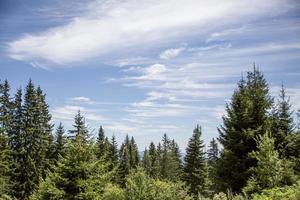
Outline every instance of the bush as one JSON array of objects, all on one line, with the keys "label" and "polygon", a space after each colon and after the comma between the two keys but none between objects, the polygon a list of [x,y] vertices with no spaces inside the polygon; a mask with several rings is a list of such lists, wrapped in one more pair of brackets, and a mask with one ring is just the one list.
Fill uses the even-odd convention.
[{"label": "bush", "polygon": [[290,200],[300,200],[300,182],[297,182],[299,183],[292,186],[278,187],[277,187],[270,189],[263,190],[261,194],[254,194],[253,196],[253,200],[283,200],[281,199]]}]

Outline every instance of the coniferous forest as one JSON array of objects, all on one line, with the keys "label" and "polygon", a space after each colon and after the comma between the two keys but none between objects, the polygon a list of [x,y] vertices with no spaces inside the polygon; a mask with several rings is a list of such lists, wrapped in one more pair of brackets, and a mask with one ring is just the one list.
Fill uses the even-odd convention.
[{"label": "coniferous forest", "polygon": [[105,134],[105,129],[99,121],[99,128],[97,138],[93,137],[85,122],[85,117],[79,110],[74,119],[72,130],[66,130],[62,123],[56,125],[52,124],[50,111],[45,91],[30,79],[24,90],[19,87],[13,95],[8,80],[2,80],[0,90],[0,199],[5,200],[15,199],[20,200],[161,200],[199,200],[203,199],[226,200],[237,200],[250,199],[261,200],[300,199],[300,134],[294,116],[298,111],[294,111],[283,85],[277,96],[271,96],[268,83],[262,72],[254,67],[238,82],[230,100],[226,107],[226,113],[223,117],[223,123],[218,126],[219,136],[206,145],[203,140],[201,125],[196,126],[185,150],[180,149],[178,144],[170,135],[164,134],[160,142],[156,144],[151,142],[145,150],[139,150],[134,138],[127,135],[122,144],[117,144],[115,136],[108,138]]}]

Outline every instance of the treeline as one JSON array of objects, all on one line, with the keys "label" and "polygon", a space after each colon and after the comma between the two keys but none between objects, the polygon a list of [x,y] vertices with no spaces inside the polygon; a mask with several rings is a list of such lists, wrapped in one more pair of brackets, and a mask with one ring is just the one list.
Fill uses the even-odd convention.
[{"label": "treeline", "polygon": [[[219,137],[211,141],[206,149],[202,137],[201,126],[196,126],[186,148],[185,156],[183,156],[176,141],[164,134],[161,141],[157,144],[151,142],[141,157],[134,138],[127,135],[122,144],[118,146],[115,136],[107,138],[101,125],[95,141],[85,123],[85,118],[79,111],[74,118],[73,129],[66,131],[61,122],[54,131],[45,94],[40,87],[36,87],[30,79],[24,91],[19,88],[15,95],[11,97],[9,84],[7,79],[0,84],[0,199],[41,200],[56,200],[60,199],[73,200],[162,200],[215,199],[286,199],[295,199],[300,198],[300,185],[299,181],[300,169],[300,135],[295,126],[292,115],[291,105],[283,87],[276,98],[270,96],[268,85],[262,73],[254,67],[253,71],[247,72],[247,76],[241,78],[233,94],[230,102],[226,106],[226,113],[223,117],[223,123],[219,128]],[[222,148],[218,148],[218,144],[222,144]]]}]

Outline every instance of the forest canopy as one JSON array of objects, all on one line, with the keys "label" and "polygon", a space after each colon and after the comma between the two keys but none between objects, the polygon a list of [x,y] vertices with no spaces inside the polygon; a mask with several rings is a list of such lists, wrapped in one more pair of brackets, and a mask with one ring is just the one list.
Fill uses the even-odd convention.
[{"label": "forest canopy", "polygon": [[84,115],[79,110],[74,118],[72,130],[65,130],[63,123],[57,124],[56,129],[52,122],[45,92],[30,79],[24,90],[18,88],[15,94],[11,94],[11,90],[8,80],[1,81],[0,88],[0,199],[41,200],[144,200],[153,200],[248,199],[265,200],[272,199],[300,199],[300,132],[294,121],[294,112],[283,85],[277,97],[271,96],[268,83],[261,71],[254,67],[252,71],[248,71],[245,77],[241,77],[226,107],[226,114],[222,117],[223,122],[218,128],[219,135],[206,145],[202,138],[202,130],[200,124],[195,127],[184,154],[175,140],[165,133],[162,137],[162,141],[158,143],[150,142],[149,146],[143,151],[139,150],[134,137],[126,136],[122,144],[117,144],[115,136],[108,138],[105,134],[105,129],[99,121],[98,137],[94,140],[86,124]]}]

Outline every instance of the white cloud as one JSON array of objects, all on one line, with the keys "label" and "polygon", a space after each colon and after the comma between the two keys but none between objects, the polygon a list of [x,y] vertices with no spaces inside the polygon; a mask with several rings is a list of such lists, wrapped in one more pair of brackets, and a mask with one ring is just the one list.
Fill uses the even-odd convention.
[{"label": "white cloud", "polygon": [[183,48],[178,48],[168,49],[164,51],[160,54],[160,58],[162,59],[166,59],[166,60],[177,57],[184,49],[185,51],[185,48],[181,47]]},{"label": "white cloud", "polygon": [[107,119],[101,115],[98,114],[96,110],[86,108],[81,106],[66,105],[64,106],[55,107],[51,112],[53,119],[58,121],[62,120],[67,121],[72,121],[79,110],[81,111],[81,112],[85,117],[87,121],[102,121]]},{"label": "white cloud", "polygon": [[[93,1],[88,5],[89,11],[80,17],[81,12],[67,24],[49,29],[44,32],[29,34],[22,37],[9,43],[8,54],[14,59],[36,63],[55,62],[53,63],[63,64],[80,61],[93,57],[97,57],[106,55],[112,52],[120,52],[124,50],[128,51],[128,48],[147,45],[150,46],[159,43],[178,39],[190,35],[196,35],[200,32],[206,32],[214,27],[229,24],[234,24],[240,21],[247,22],[263,16],[275,15],[290,9],[290,1],[276,0],[268,0],[264,1],[256,0],[248,0],[242,1],[236,0],[222,1],[214,0],[210,1],[188,0],[181,2],[177,0],[168,0],[164,1],[154,0],[141,1],[128,0],[124,1]],[[173,51],[166,56],[174,55],[179,52]]]},{"label": "white cloud", "polygon": [[89,104],[94,104],[95,102],[89,98],[87,97],[80,96],[78,97],[73,97],[69,99],[74,103],[78,103]]}]

